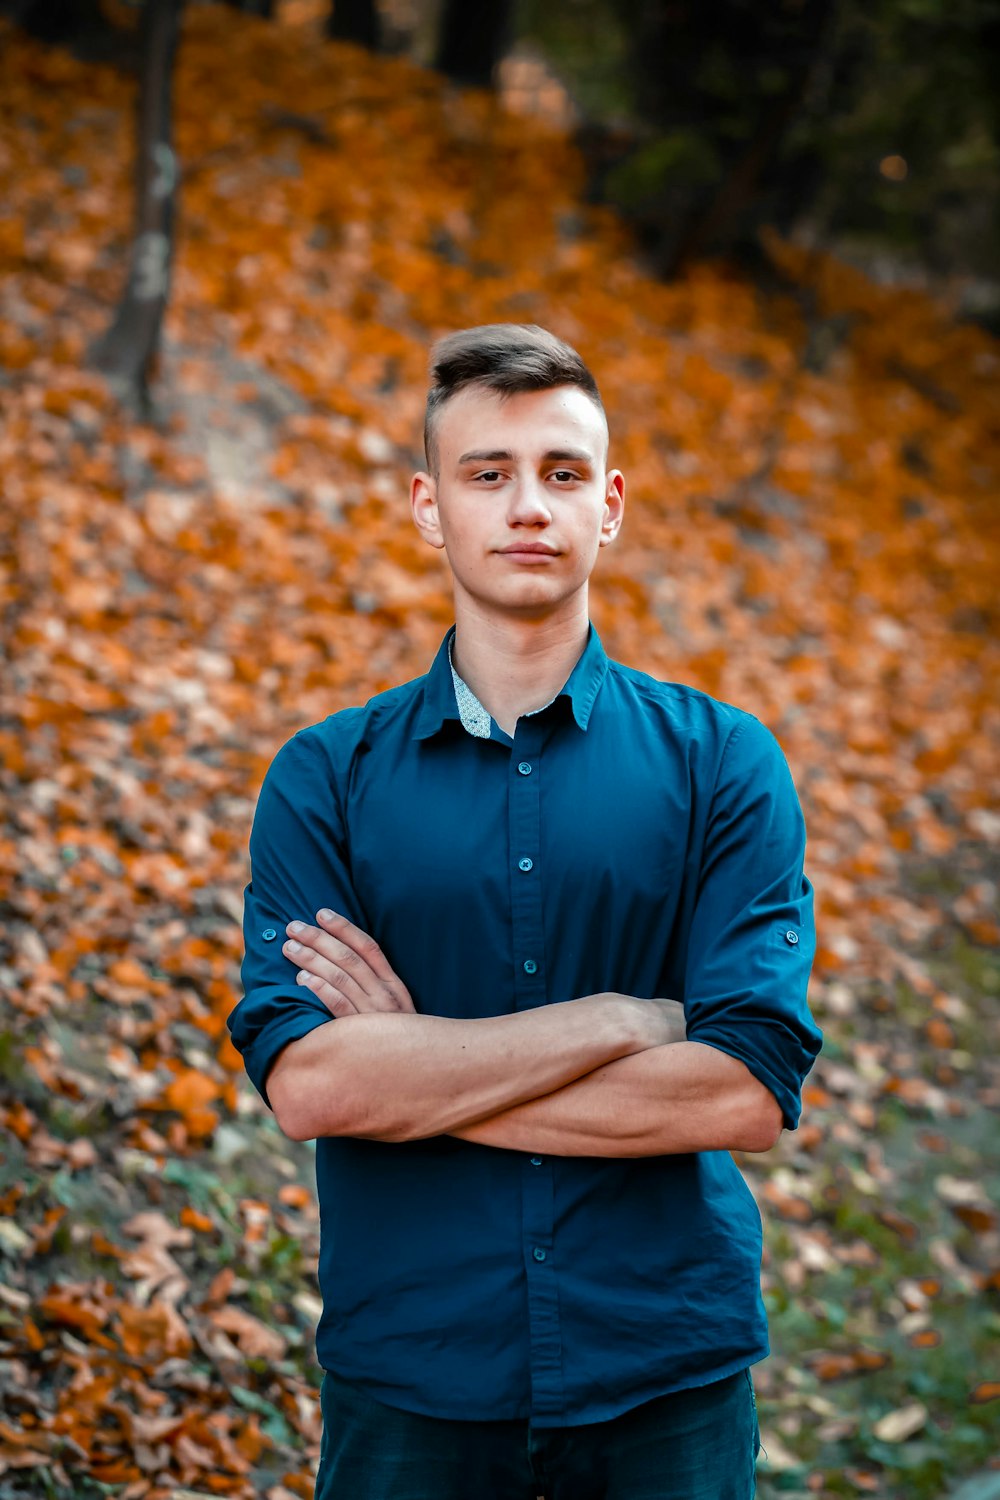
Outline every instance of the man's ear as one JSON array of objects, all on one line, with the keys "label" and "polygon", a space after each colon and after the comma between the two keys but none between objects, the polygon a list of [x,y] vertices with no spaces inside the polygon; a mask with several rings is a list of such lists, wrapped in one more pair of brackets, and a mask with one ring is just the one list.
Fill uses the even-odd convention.
[{"label": "man's ear", "polygon": [[437,487],[435,479],[428,473],[421,471],[414,474],[411,481],[410,494],[411,511],[418,530],[426,542],[435,549],[442,550],[445,545],[439,518],[437,500]]},{"label": "man's ear", "polygon": [[624,496],[625,482],[623,473],[618,470],[611,470],[606,477],[606,489],[605,510],[599,542],[600,546],[605,546],[614,540],[622,524],[624,509]]}]

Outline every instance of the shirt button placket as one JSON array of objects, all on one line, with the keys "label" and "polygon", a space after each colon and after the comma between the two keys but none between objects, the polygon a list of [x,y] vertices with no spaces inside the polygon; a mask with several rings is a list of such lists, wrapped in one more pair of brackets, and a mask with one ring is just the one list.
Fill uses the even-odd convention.
[{"label": "shirt button placket", "polygon": [[512,775],[509,787],[509,848],[511,852],[511,896],[512,930],[515,966],[515,1009],[532,1008],[547,1001],[543,960],[542,887],[536,867],[540,841],[540,810],[541,777],[539,770],[542,728],[532,716],[519,719],[515,734],[517,748],[512,757]]},{"label": "shirt button placket", "polygon": [[[543,728],[531,717],[518,722],[509,791],[509,839],[515,1002],[516,1010],[534,1008],[548,1001],[543,919],[544,865],[538,866],[541,846],[541,795],[543,779],[540,762]],[[552,1161],[538,1155],[523,1158],[522,1195],[522,1251],[527,1287],[532,1415],[565,1416],[562,1344],[554,1247],[554,1186]]]},{"label": "shirt button placket", "polygon": [[554,1182],[551,1162],[544,1158],[532,1157],[525,1160],[522,1184],[523,1255],[527,1285],[528,1324],[532,1415],[565,1416],[566,1404],[563,1370],[563,1349],[558,1286],[558,1259],[554,1246]]}]

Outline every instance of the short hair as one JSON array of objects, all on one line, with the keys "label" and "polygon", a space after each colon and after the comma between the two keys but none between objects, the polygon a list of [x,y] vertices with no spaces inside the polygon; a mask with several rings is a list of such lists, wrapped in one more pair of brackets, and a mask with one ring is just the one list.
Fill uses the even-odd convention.
[{"label": "short hair", "polygon": [[469,327],[444,337],[432,347],[430,362],[431,385],[427,397],[424,427],[425,456],[430,471],[435,473],[438,460],[434,431],[438,414],[447,401],[467,386],[476,385],[505,397],[567,385],[578,386],[605,413],[596,380],[576,350],[539,325],[504,323]]}]

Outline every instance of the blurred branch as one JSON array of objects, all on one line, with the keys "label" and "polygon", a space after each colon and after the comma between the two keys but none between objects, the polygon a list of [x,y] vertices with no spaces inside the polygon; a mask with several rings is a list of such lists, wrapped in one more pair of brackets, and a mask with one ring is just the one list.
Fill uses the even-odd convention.
[{"label": "blurred branch", "polygon": [[381,27],[378,9],[375,0],[333,0],[332,10],[328,15],[325,30],[327,36],[334,40],[351,42],[377,52],[381,46]]},{"label": "blurred branch", "polygon": [[513,0],[479,0],[475,5],[466,0],[445,0],[440,21],[436,68],[459,85],[487,88],[492,86],[494,71],[509,43],[513,16]]},{"label": "blurred branch", "polygon": [[953,394],[938,384],[934,379],[904,360],[898,358],[890,360],[885,364],[887,372],[904,381],[939,410],[948,415],[955,415],[961,412],[962,408],[961,404]]}]

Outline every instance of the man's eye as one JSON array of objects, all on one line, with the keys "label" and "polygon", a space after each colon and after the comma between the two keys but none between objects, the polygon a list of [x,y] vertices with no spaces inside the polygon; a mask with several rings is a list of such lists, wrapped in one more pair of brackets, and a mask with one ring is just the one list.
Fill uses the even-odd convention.
[{"label": "man's eye", "polygon": [[559,471],[554,471],[552,477],[557,479],[562,482],[575,480],[578,476],[572,471],[561,470]]},{"label": "man's eye", "polygon": [[500,471],[494,470],[489,471],[484,471],[474,476],[476,480],[484,480],[488,482],[495,482],[500,476]]}]

